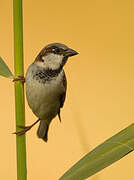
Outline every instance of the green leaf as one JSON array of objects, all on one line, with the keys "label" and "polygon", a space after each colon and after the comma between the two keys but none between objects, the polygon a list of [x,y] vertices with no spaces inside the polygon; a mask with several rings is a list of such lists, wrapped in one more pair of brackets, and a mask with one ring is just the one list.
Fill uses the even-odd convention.
[{"label": "green leaf", "polygon": [[3,60],[2,59],[0,56],[0,75],[5,77],[12,78],[13,76],[12,72],[10,70]]},{"label": "green leaf", "polygon": [[116,161],[120,159],[134,150],[134,124],[132,124],[126,128],[110,138],[103,143],[98,146],[93,150],[90,152],[79,161],[70,169],[58,180],[82,180],[93,175],[106,167],[110,165]]}]

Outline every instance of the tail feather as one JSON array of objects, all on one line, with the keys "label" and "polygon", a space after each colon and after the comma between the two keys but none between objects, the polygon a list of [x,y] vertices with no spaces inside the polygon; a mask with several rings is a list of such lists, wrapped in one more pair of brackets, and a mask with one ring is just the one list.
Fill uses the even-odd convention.
[{"label": "tail feather", "polygon": [[48,139],[48,132],[49,126],[44,120],[40,120],[40,122],[37,133],[38,137],[41,138],[42,138],[46,143]]}]

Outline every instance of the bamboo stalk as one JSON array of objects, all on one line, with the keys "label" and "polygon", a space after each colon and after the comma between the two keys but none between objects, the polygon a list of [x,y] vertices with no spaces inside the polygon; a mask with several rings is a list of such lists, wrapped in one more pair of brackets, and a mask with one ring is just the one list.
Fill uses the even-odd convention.
[{"label": "bamboo stalk", "polygon": [[[14,28],[14,64],[15,76],[24,75],[24,71],[23,52],[23,27],[22,8],[22,0],[13,0],[13,10]],[[21,136],[16,135],[16,144],[17,162],[17,180],[26,180],[27,178],[26,159],[26,150],[25,135],[21,135]],[[18,125],[25,125],[25,113],[24,94],[24,88],[23,84],[19,81],[15,82],[15,100],[16,118],[16,131],[18,131],[19,130]]]}]

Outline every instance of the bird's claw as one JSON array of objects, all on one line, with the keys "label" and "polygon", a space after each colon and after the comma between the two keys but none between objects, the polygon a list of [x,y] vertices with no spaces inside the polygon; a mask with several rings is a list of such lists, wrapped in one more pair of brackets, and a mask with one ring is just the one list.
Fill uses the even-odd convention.
[{"label": "bird's claw", "polygon": [[19,126],[17,127],[24,129],[13,133],[14,134],[19,135],[23,135],[24,134],[31,129],[31,126]]},{"label": "bird's claw", "polygon": [[39,119],[31,125],[29,126],[18,125],[17,127],[24,129],[13,133],[14,134],[18,135],[22,135],[26,133],[28,131],[36,124],[41,120]]},{"label": "bird's claw", "polygon": [[13,82],[20,81],[23,83],[25,83],[25,80],[24,76],[19,75],[19,76],[14,78],[13,81]]}]

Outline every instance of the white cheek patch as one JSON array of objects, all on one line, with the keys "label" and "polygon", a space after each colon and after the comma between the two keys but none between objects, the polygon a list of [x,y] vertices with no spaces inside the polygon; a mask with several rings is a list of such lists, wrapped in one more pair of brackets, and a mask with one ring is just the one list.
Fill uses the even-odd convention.
[{"label": "white cheek patch", "polygon": [[49,68],[55,70],[53,69],[58,69],[62,63],[63,57],[63,55],[59,55],[51,53],[52,54],[49,54],[41,58],[44,60],[43,67],[45,68]]}]

